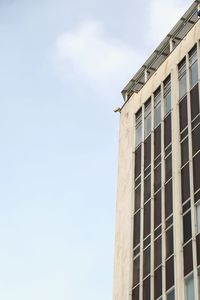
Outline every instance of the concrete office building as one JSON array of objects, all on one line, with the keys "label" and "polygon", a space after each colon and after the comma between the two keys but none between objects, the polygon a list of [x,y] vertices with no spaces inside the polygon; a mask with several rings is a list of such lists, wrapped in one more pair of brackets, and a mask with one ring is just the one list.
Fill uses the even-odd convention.
[{"label": "concrete office building", "polygon": [[113,300],[152,300],[156,299],[169,300],[200,300],[200,96],[200,23],[197,13],[200,1],[195,1],[141,68],[123,90],[124,103],[120,110],[119,160],[116,218],[115,264],[114,275]]}]

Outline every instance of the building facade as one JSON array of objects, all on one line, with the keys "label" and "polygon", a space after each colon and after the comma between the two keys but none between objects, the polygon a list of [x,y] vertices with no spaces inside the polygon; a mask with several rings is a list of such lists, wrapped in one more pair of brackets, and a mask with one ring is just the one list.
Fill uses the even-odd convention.
[{"label": "building facade", "polygon": [[200,23],[197,13],[200,1],[195,1],[184,15],[128,84],[122,92],[125,101],[120,110],[119,156],[116,219],[115,262],[114,275],[113,300],[200,300]]}]

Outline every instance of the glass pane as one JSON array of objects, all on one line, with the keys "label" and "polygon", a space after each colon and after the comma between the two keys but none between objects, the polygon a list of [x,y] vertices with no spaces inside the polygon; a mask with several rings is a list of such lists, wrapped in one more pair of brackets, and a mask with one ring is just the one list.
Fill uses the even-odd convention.
[{"label": "glass pane", "polygon": [[158,224],[159,226],[161,222],[161,191],[159,191],[154,197],[154,228],[157,228]]},{"label": "glass pane", "polygon": [[173,251],[173,244],[174,246],[173,239],[173,227],[170,228],[170,229],[166,231],[166,257],[170,257],[168,256],[172,255]]},{"label": "glass pane", "polygon": [[192,89],[190,92],[191,104],[191,119],[193,120],[199,113],[199,87],[197,83]]},{"label": "glass pane", "polygon": [[154,246],[154,268],[158,267],[161,264],[162,260],[162,242],[161,235],[156,241],[155,239]]},{"label": "glass pane", "polygon": [[140,175],[141,171],[141,146],[136,150],[135,155],[135,178],[136,178]]},{"label": "glass pane", "polygon": [[151,175],[147,177],[144,181],[144,202],[146,202],[151,196]]},{"label": "glass pane", "polygon": [[134,238],[133,236],[134,240],[134,248],[138,243],[139,245],[140,239],[140,211],[138,211],[134,216]]},{"label": "glass pane", "polygon": [[150,300],[151,296],[151,290],[150,281],[150,277],[149,277],[145,279],[143,283],[143,300]]},{"label": "glass pane", "polygon": [[140,267],[140,258],[139,256],[134,260],[133,265],[133,287],[137,285],[139,283]]},{"label": "glass pane", "polygon": [[183,231],[184,243],[185,243],[191,239],[192,237],[191,221],[191,212],[189,211],[188,213],[183,216]]},{"label": "glass pane", "polygon": [[168,260],[166,262],[166,290],[168,290],[172,287],[174,286],[174,258],[173,256]]},{"label": "glass pane", "polygon": [[146,170],[146,167],[150,165],[151,161],[151,135],[145,140],[144,145],[144,167]]},{"label": "glass pane", "polygon": [[180,78],[179,79],[179,99],[180,99],[186,94],[187,90],[186,75],[186,73],[184,73],[184,75]]},{"label": "glass pane", "polygon": [[187,164],[181,171],[181,179],[182,195],[182,202],[184,203],[190,196],[190,186],[189,177],[190,179],[189,174],[189,164]]},{"label": "glass pane", "polygon": [[195,300],[194,291],[194,284],[193,275],[191,276],[185,280],[185,292],[186,300]]},{"label": "glass pane", "polygon": [[190,242],[186,244],[186,247],[185,245],[183,249],[184,259],[184,275],[186,275],[190,273],[193,269],[193,260],[192,245],[192,241],[190,241]]},{"label": "glass pane", "polygon": [[144,238],[148,235],[150,234],[151,224],[151,201],[147,201],[149,202],[146,205],[145,203],[144,210]]},{"label": "glass pane", "polygon": [[154,127],[157,127],[158,123],[159,125],[161,121],[161,104],[159,103],[154,109]]},{"label": "glass pane", "polygon": [[182,133],[182,130],[186,127],[188,123],[187,110],[187,95],[186,98],[185,96],[179,104],[179,110],[180,126],[180,130]]},{"label": "glass pane", "polygon": [[165,149],[171,142],[171,114],[169,114],[164,120],[164,143]]},{"label": "glass pane", "polygon": [[197,233],[200,233],[200,203],[199,203],[196,208],[197,222]]},{"label": "glass pane", "polygon": [[143,277],[145,278],[150,272],[150,247],[148,248],[144,251],[144,255],[143,260],[144,258],[143,263]]},{"label": "glass pane", "polygon": [[186,138],[181,144],[181,160],[182,166],[186,164],[184,163],[187,163],[189,159],[189,155],[188,142],[188,138]]},{"label": "glass pane", "polygon": [[172,291],[168,293],[167,298],[167,300],[175,300],[175,296],[174,291],[173,289]]},{"label": "glass pane", "polygon": [[156,158],[161,152],[161,126],[159,126],[155,129],[154,134],[154,158]]},{"label": "glass pane", "polygon": [[140,208],[141,198],[141,186],[139,186],[135,191],[135,212]]},{"label": "glass pane", "polygon": [[162,291],[162,267],[158,268],[154,273],[154,299],[157,299],[160,295],[161,297]]},{"label": "glass pane", "polygon": [[170,214],[171,216],[171,214],[173,210],[173,202],[172,185],[172,180],[170,180],[165,186],[165,218],[167,218]]},{"label": "glass pane", "polygon": [[190,68],[190,88],[194,86],[198,81],[198,67],[197,60]]},{"label": "glass pane", "polygon": [[154,171],[154,191],[156,192],[161,186],[161,165],[159,165]]},{"label": "glass pane", "polygon": [[136,147],[141,143],[142,139],[142,122],[136,129]]},{"label": "glass pane", "polygon": [[196,192],[200,187],[199,171],[200,169],[200,153],[198,153],[193,159],[193,168],[194,184],[194,192]]},{"label": "glass pane", "polygon": [[139,300],[139,286],[135,288],[132,293],[132,300]]},{"label": "glass pane", "polygon": [[195,155],[200,149],[200,125],[199,125],[193,130],[192,135],[192,143],[193,155]]},{"label": "glass pane", "polygon": [[165,160],[165,181],[168,181],[172,176],[172,155],[169,155]]},{"label": "glass pane", "polygon": [[150,134],[151,130],[151,114],[149,114],[145,119],[145,138]]}]

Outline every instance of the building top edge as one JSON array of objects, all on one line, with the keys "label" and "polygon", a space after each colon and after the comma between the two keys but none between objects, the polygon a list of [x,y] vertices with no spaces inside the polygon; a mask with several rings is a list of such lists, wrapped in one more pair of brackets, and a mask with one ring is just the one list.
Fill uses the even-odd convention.
[{"label": "building top edge", "polygon": [[170,54],[178,45],[184,38],[187,34],[193,27],[195,25],[199,18],[197,14],[197,11],[200,4],[200,0],[195,0],[193,3],[185,13],[180,19],[169,33],[163,40],[133,77],[128,83],[122,91],[122,94],[125,102],[129,100],[133,93],[138,93],[146,83],[157,70],[160,66],[167,58]]}]

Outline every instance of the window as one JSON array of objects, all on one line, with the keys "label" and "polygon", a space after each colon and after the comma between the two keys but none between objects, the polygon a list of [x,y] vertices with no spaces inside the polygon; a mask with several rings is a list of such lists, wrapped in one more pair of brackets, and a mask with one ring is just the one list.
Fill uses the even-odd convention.
[{"label": "window", "polygon": [[161,189],[154,197],[154,228],[155,228],[159,227],[157,226],[161,224]]},{"label": "window", "polygon": [[184,243],[185,243],[191,239],[192,237],[191,219],[191,211],[190,211],[184,215],[183,218],[183,235],[184,241],[183,239]]},{"label": "window", "polygon": [[136,188],[135,191],[135,209],[134,207],[135,211],[135,212],[140,208],[141,198],[141,186],[140,186]]},{"label": "window", "polygon": [[171,109],[171,80],[170,75],[164,82],[164,112],[166,116],[170,111]]},{"label": "window", "polygon": [[143,300],[150,300],[151,296],[151,289],[150,280],[150,276],[144,280],[143,285]]},{"label": "window", "polygon": [[150,234],[151,224],[151,201],[149,201],[145,204],[144,209],[144,238],[148,236]]},{"label": "window", "polygon": [[145,138],[150,134],[151,130],[151,99],[150,99],[146,102],[145,107]]},{"label": "window", "polygon": [[151,175],[149,175],[144,181],[144,202],[146,202],[151,196]]},{"label": "window", "polygon": [[190,87],[193,87],[198,81],[198,71],[197,54],[197,48],[196,46],[190,51],[189,56],[189,66],[190,82]]},{"label": "window", "polygon": [[144,145],[144,166],[145,170],[147,166],[148,167],[150,165],[151,161],[151,136],[150,136],[145,140]]},{"label": "window", "polygon": [[132,295],[132,300],[139,300],[139,286],[138,286],[133,290]]},{"label": "window", "polygon": [[186,279],[185,282],[185,300],[195,300],[194,291],[194,282],[193,275],[192,275]]},{"label": "window", "polygon": [[150,272],[150,247],[149,247],[145,250],[144,250],[143,265],[143,277],[145,278]]},{"label": "window", "polygon": [[167,300],[175,300],[175,298],[174,289],[168,293],[167,296]]},{"label": "window", "polygon": [[140,110],[136,115],[136,147],[141,143],[142,139],[142,111],[140,108]]},{"label": "window", "polygon": [[166,231],[166,255],[168,258],[171,254],[172,256],[174,244],[173,241],[173,227],[172,227]]},{"label": "window", "polygon": [[154,273],[154,299],[157,299],[160,295],[161,297],[162,291],[162,267],[159,267]]},{"label": "window", "polygon": [[159,125],[161,121],[161,92],[160,87],[154,94],[154,128],[157,127],[158,123]]},{"label": "window", "polygon": [[169,115],[165,118],[164,123],[164,143],[165,149],[171,142],[171,114],[167,114]]},{"label": "window", "polygon": [[184,58],[180,63],[178,67],[179,79],[179,99],[180,99],[186,94],[187,90],[186,73],[186,59]]},{"label": "window", "polygon": [[200,167],[200,151],[193,159],[193,168],[194,184],[194,192],[196,192],[200,187],[199,173]]},{"label": "window", "polygon": [[184,261],[184,275],[186,275],[190,273],[193,269],[193,258],[192,245],[192,241],[191,241],[185,245],[183,249]]},{"label": "window", "polygon": [[166,289],[169,290],[173,285],[174,287],[174,258],[173,256],[168,260],[166,262]]},{"label": "window", "polygon": [[180,99],[185,95],[187,91],[187,87],[186,72],[186,59],[184,58],[180,63],[178,66],[179,82],[179,99]]},{"label": "window", "polygon": [[179,104],[179,109],[180,125],[180,132],[182,132],[182,130],[186,127],[188,123],[187,108],[187,96],[185,96],[181,101]]},{"label": "window", "polygon": [[197,226],[197,234],[200,233],[200,201],[196,206],[196,212]]},{"label": "window", "polygon": [[171,215],[171,214],[173,210],[173,196],[172,191],[173,189],[172,184],[172,180],[170,180],[165,186],[165,218],[166,218]]},{"label": "window", "polygon": [[155,240],[154,245],[154,268],[156,268],[161,264],[162,260],[162,238],[161,236]]},{"label": "window", "polygon": [[161,127],[160,125],[155,129],[154,134],[154,158],[158,158],[157,157],[161,152]]},{"label": "window", "polygon": [[184,203],[190,196],[190,183],[189,178],[190,180],[189,173],[189,163],[183,167],[181,171],[181,179],[182,195],[182,202]]},{"label": "window", "polygon": [[138,211],[134,216],[134,246],[138,245],[140,241],[140,211]]},{"label": "window", "polygon": [[135,179],[140,175],[141,171],[141,147],[142,146],[138,147],[135,153]]},{"label": "window", "polygon": [[189,159],[189,155],[188,142],[188,138],[186,138],[181,144],[181,165],[183,166],[187,163]]},{"label": "window", "polygon": [[192,89],[190,92],[191,108],[191,119],[193,120],[199,113],[199,86],[196,84]]},{"label": "window", "polygon": [[133,265],[133,287],[137,285],[139,283],[140,267],[140,257],[138,256],[135,260],[134,258]]},{"label": "window", "polygon": [[200,149],[200,125],[199,125],[193,130],[192,135],[192,143],[193,155],[195,155]]}]

